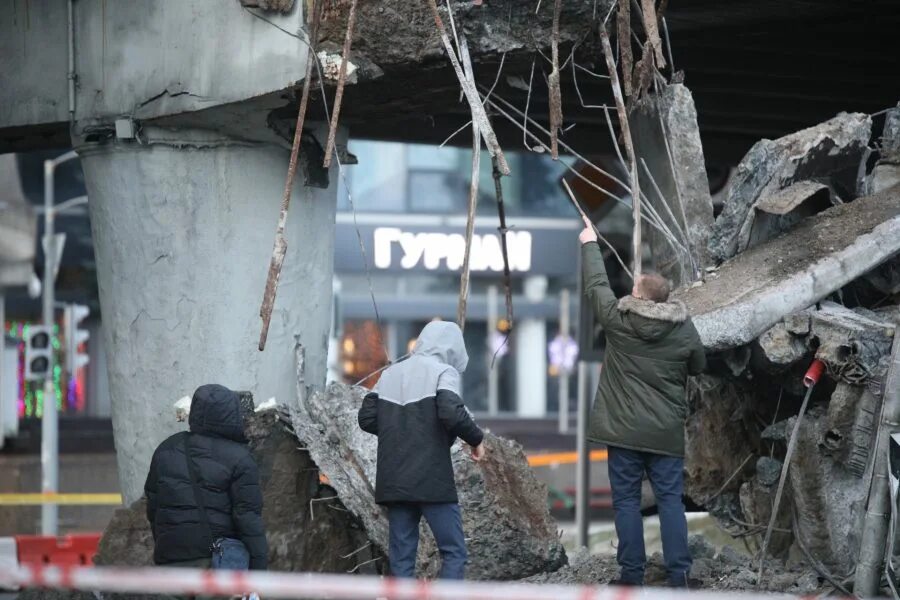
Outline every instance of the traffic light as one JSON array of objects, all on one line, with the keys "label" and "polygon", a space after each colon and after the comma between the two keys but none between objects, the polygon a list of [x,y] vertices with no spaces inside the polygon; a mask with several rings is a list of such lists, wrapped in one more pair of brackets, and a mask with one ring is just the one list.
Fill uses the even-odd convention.
[{"label": "traffic light", "polygon": [[24,376],[26,381],[40,381],[46,379],[50,376],[50,368],[52,347],[51,338],[51,328],[44,326],[29,326],[25,342],[25,369]]},{"label": "traffic light", "polygon": [[87,330],[79,328],[79,324],[90,314],[90,310],[87,306],[75,304],[66,305],[65,312],[66,367],[69,374],[74,375],[78,369],[88,365],[90,358],[87,353],[80,350],[81,345],[88,341],[90,334]]}]

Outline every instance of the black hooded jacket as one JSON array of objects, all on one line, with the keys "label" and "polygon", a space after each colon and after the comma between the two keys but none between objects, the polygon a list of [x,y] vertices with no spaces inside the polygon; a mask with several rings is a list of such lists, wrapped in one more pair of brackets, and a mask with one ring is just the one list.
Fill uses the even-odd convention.
[{"label": "black hooded jacket", "polygon": [[191,455],[197,470],[202,500],[205,507],[213,540],[225,537],[239,539],[245,544],[251,556],[250,569],[265,570],[267,566],[267,544],[262,516],[262,497],[257,466],[246,444],[238,394],[220,385],[203,385],[193,395],[189,419],[190,432],[177,433],[163,442],[154,453],[145,487],[147,514],[155,542],[154,561],[159,565],[211,557],[211,542],[196,503],[184,450],[184,439],[187,435]]}]

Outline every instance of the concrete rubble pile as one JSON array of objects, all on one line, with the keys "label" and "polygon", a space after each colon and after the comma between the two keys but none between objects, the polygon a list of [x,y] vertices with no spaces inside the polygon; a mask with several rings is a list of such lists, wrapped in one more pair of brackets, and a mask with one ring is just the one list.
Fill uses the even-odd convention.
[{"label": "concrete rubble pile", "polygon": [[[334,383],[327,390],[306,396],[290,417],[280,408],[270,407],[254,410],[249,393],[244,399],[245,427],[251,450],[260,467],[264,498],[264,516],[270,548],[271,570],[377,574],[386,571],[385,557],[388,545],[386,512],[373,501],[377,439],[361,431],[356,421],[364,390]],[[459,442],[451,449],[470,556],[468,577],[475,579],[511,580],[558,569],[568,562],[554,521],[548,512],[546,487],[538,482],[528,465],[521,445],[487,434],[488,459],[477,465]],[[144,566],[152,564],[152,538],[145,514],[146,504],[142,499],[130,507],[117,511],[103,536],[96,560],[97,565]],[[436,545],[423,522],[418,569],[422,576],[435,577],[441,566]],[[180,421],[188,417],[184,406],[176,403]]]},{"label": "concrete rubble pile", "polygon": [[804,395],[803,376],[814,359],[824,361],[827,371],[813,391],[808,411],[802,419],[774,534],[766,551],[779,558],[800,558],[808,552],[839,580],[851,577],[857,562],[875,455],[875,443],[893,341],[900,319],[900,107],[888,112],[881,135],[873,131],[873,118],[860,114],[842,114],[822,124],[778,139],[757,142],[738,166],[708,241],[710,261],[698,280],[681,288],[676,295],[687,304],[710,357],[710,371],[689,384],[691,412],[688,422],[687,492],[695,502],[708,508],[728,530],[759,545],[771,514],[788,442]]}]

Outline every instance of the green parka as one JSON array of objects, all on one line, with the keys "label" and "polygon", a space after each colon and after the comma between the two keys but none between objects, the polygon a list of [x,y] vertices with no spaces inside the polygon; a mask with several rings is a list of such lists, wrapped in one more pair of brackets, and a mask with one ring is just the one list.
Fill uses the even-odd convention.
[{"label": "green parka", "polygon": [[607,343],[605,359],[591,417],[589,439],[594,442],[636,450],[681,457],[685,454],[684,425],[688,410],[685,387],[688,375],[697,375],[705,369],[706,360],[703,346],[682,302],[657,303],[628,296],[618,300],[610,287],[600,247],[595,242],[582,245],[583,294],[605,332]]}]

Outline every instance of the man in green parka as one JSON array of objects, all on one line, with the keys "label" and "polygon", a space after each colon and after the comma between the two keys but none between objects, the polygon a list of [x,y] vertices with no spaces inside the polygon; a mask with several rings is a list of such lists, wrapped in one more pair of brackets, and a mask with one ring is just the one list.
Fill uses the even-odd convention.
[{"label": "man in green parka", "polygon": [[617,560],[620,566],[620,577],[613,584],[638,586],[643,584],[646,559],[640,510],[642,478],[647,473],[656,498],[669,585],[687,587],[692,562],[687,541],[687,527],[683,502],[684,424],[688,409],[685,389],[688,375],[701,374],[706,364],[704,349],[683,303],[669,300],[669,283],[659,275],[647,274],[636,279],[631,295],[618,299],[611,289],[596,234],[591,224],[585,218],[585,229],[578,235],[582,245],[583,292],[606,336],[606,354],[591,417],[589,439],[608,446],[608,466],[618,540]]}]

